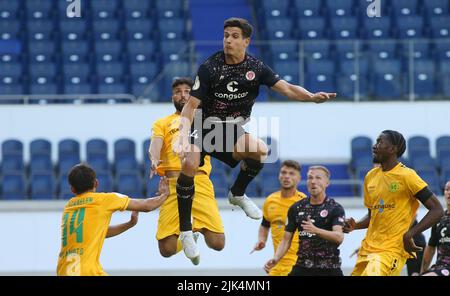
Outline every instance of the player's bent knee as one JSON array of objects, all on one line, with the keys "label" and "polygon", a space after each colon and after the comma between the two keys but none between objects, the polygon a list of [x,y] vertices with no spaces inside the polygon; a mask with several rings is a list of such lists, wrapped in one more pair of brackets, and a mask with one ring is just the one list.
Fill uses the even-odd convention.
[{"label": "player's bent knee", "polygon": [[210,233],[205,235],[205,241],[209,248],[210,248],[216,251],[220,251],[224,249],[225,245],[225,235],[223,234],[214,233]]},{"label": "player's bent knee", "polygon": [[169,242],[162,240],[158,242],[159,251],[161,255],[162,256],[166,258],[170,257],[176,254],[177,250],[176,249],[176,242],[175,245],[169,243]]}]

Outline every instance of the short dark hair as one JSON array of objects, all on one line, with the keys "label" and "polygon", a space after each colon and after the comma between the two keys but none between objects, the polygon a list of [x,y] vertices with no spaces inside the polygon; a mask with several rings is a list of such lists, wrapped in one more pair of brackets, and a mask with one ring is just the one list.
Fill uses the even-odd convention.
[{"label": "short dark hair", "polygon": [[242,30],[242,34],[244,38],[249,38],[251,37],[253,32],[253,27],[246,19],[233,17],[228,19],[224,22],[224,29],[228,27],[237,27],[241,29]]},{"label": "short dark hair", "polygon": [[386,135],[392,145],[397,146],[397,158],[400,158],[404,153],[406,149],[406,141],[402,134],[396,131],[392,130],[385,130],[381,132]]},{"label": "short dark hair", "polygon": [[192,87],[194,83],[192,79],[187,77],[182,77],[174,79],[172,85],[172,89],[173,89],[180,85],[185,84],[192,88]]},{"label": "short dark hair", "polygon": [[73,167],[70,171],[68,177],[68,181],[70,185],[74,190],[76,194],[81,194],[90,190],[94,188],[96,178],[96,174],[94,170],[89,166],[85,164],[78,164]]},{"label": "short dark hair", "polygon": [[285,167],[284,166],[295,169],[296,170],[300,173],[301,173],[301,166],[298,161],[292,160],[286,160],[282,162],[281,167]]}]

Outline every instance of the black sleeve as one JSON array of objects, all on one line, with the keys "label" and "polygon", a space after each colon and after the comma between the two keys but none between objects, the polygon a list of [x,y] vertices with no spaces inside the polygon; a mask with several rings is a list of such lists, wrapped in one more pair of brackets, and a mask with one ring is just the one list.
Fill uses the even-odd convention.
[{"label": "black sleeve", "polygon": [[210,88],[211,79],[211,75],[209,72],[207,67],[203,64],[199,67],[194,83],[194,84],[190,92],[190,96],[191,95],[202,101],[206,99],[208,95],[208,92]]},{"label": "black sleeve", "polygon": [[331,227],[332,226],[338,225],[340,226],[344,226],[345,218],[345,212],[343,207],[339,204],[337,204],[332,213]]},{"label": "black sleeve", "polygon": [[270,222],[268,220],[267,221],[263,215],[263,217],[261,222],[261,226],[265,227],[266,228],[270,228]]},{"label": "black sleeve", "polygon": [[415,194],[415,197],[423,204],[434,194],[428,189],[430,188],[426,187],[424,188]]},{"label": "black sleeve", "polygon": [[296,215],[295,204],[289,208],[287,218],[287,222],[285,227],[285,231],[293,233],[297,228],[297,226],[295,220]]},{"label": "black sleeve", "polygon": [[262,73],[260,79],[260,83],[269,87],[271,87],[280,80],[280,79],[279,75],[275,74],[273,70],[268,66],[264,64],[263,63],[262,69]]},{"label": "black sleeve", "polygon": [[433,224],[431,231],[431,235],[428,242],[428,245],[432,247],[436,247],[438,243],[439,238],[439,234],[437,232],[437,224],[435,224],[434,226]]}]

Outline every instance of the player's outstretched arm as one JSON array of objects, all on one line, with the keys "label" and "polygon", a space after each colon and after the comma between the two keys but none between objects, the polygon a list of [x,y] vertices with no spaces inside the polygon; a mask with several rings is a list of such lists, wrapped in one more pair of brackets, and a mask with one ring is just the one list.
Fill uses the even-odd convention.
[{"label": "player's outstretched arm", "polygon": [[150,176],[150,180],[156,173],[156,169],[161,162],[160,157],[161,151],[163,144],[163,138],[159,137],[153,137],[151,142],[150,145],[148,153],[149,153],[149,158],[151,163]]},{"label": "player's outstretched arm", "polygon": [[429,245],[428,244],[425,248],[423,255],[423,259],[422,261],[420,273],[422,273],[428,270],[430,266],[432,259],[434,256],[436,251],[436,247],[433,247]]},{"label": "player's outstretched arm", "polygon": [[336,97],[337,93],[332,93],[322,92],[312,93],[304,88],[300,86],[291,84],[284,80],[280,80],[272,86],[273,90],[293,100],[306,102],[310,102],[321,103],[328,101]]},{"label": "player's outstretched arm", "polygon": [[140,200],[136,199],[131,199],[128,205],[127,210],[132,211],[145,212],[149,212],[154,210],[160,207],[164,202],[167,198],[169,194],[169,190],[168,181],[166,177],[162,177],[160,181],[158,191],[159,195],[155,197]]},{"label": "player's outstretched arm", "polygon": [[362,219],[357,222],[352,218],[350,218],[345,220],[345,224],[343,229],[344,233],[348,233],[354,230],[365,229],[367,229],[369,226],[371,216],[371,212],[372,211],[368,210],[368,214],[362,218]]},{"label": "player's outstretched arm", "polygon": [[273,258],[271,259],[265,264],[264,268],[267,273],[275,266],[286,253],[289,249],[291,245],[293,237],[293,233],[285,230],[283,238],[278,247]]},{"label": "player's outstretched arm", "polygon": [[133,211],[130,219],[128,222],[112,226],[109,226],[106,236],[106,238],[112,237],[120,234],[126,231],[136,225],[138,221],[138,216],[139,212],[135,211]]}]

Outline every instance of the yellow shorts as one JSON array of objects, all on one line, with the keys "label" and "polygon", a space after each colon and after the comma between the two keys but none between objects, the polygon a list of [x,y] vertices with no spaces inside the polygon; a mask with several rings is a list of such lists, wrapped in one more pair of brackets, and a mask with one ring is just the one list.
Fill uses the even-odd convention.
[{"label": "yellow shorts", "polygon": [[352,272],[351,276],[399,276],[405,264],[407,259],[396,254],[388,252],[381,253],[373,253],[366,255],[359,255],[355,266]]},{"label": "yellow shorts", "polygon": [[[216,233],[224,233],[224,227],[220,215],[217,202],[214,193],[213,184],[207,175],[198,175],[194,177],[195,191],[192,208],[193,228],[194,231],[204,228]],[[158,227],[155,239],[160,240],[172,235],[179,235],[180,231],[179,226],[178,203],[177,199],[176,188],[177,178],[169,178],[169,196],[161,207],[159,212]]]},{"label": "yellow shorts", "polygon": [[294,264],[280,264],[280,262],[270,270],[269,275],[270,276],[288,276],[292,269],[295,264],[295,261]]}]

